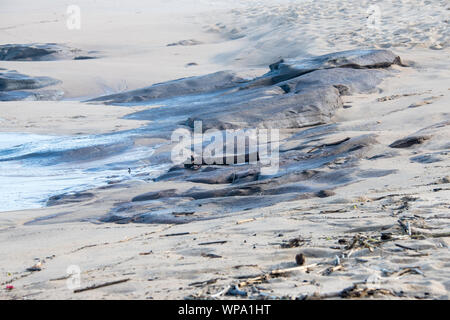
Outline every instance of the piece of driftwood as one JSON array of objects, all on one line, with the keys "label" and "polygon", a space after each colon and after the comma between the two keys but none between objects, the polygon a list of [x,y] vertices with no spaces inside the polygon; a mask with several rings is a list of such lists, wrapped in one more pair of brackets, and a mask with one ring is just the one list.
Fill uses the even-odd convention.
[{"label": "piece of driftwood", "polygon": [[259,266],[255,264],[248,264],[246,265],[239,265],[233,266],[233,269],[240,269],[245,267],[252,268],[256,268]]},{"label": "piece of driftwood", "polygon": [[251,218],[249,219],[241,220],[236,222],[237,226],[238,225],[254,221],[256,220],[255,218]]},{"label": "piece of driftwood", "polygon": [[260,283],[269,280],[270,278],[282,276],[288,273],[298,271],[306,271],[311,268],[318,265],[316,263],[304,266],[291,267],[293,268],[279,269],[273,270],[267,273],[251,278],[248,279],[239,283],[237,287],[242,287],[250,285],[257,283]]},{"label": "piece of driftwood", "polygon": [[125,278],[127,279],[124,279],[108,282],[103,283],[99,284],[95,284],[84,288],[76,289],[75,288],[74,293],[84,292],[85,291],[92,290],[108,286],[110,286],[126,282],[130,280],[130,278]]},{"label": "piece of driftwood", "polygon": [[199,287],[216,283],[219,280],[221,280],[221,278],[213,278],[208,280],[196,282],[190,283],[189,286]]},{"label": "piece of driftwood", "polygon": [[393,274],[393,276],[399,276],[399,277],[406,274],[411,273],[415,274],[424,275],[424,274],[420,269],[419,267],[406,267],[408,268],[403,268],[403,269]]},{"label": "piece of driftwood", "polygon": [[224,241],[217,241],[209,242],[199,243],[198,245],[202,246],[205,245],[220,244],[224,244],[228,242],[229,241],[222,240]]},{"label": "piece of driftwood", "polygon": [[201,255],[202,257],[211,258],[222,258],[222,256],[210,253],[202,253]]},{"label": "piece of driftwood", "polygon": [[180,233],[176,233],[161,235],[161,237],[167,237],[180,236],[192,234],[189,232],[182,232]]},{"label": "piece of driftwood", "polygon": [[435,238],[446,237],[450,237],[450,232],[439,232],[435,233],[417,230],[419,229],[412,227],[411,226],[409,222],[405,224],[402,220],[399,219],[398,222],[404,232],[408,235],[414,238]]},{"label": "piece of driftwood", "polygon": [[415,251],[419,251],[417,249],[413,248],[403,245],[395,243],[396,246],[401,248],[403,249]]},{"label": "piece of driftwood", "polygon": [[320,272],[322,275],[327,276],[331,274],[336,271],[342,270],[345,268],[341,265],[339,265],[335,266],[329,267],[325,269]]},{"label": "piece of driftwood", "polygon": [[423,233],[423,235],[434,238],[446,237],[450,237],[450,232],[443,232],[441,233],[435,233],[427,234]]}]

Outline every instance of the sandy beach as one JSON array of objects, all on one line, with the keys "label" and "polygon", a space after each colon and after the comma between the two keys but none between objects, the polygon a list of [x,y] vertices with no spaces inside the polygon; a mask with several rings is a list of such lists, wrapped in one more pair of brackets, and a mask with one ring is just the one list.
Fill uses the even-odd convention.
[{"label": "sandy beach", "polygon": [[[70,2],[6,0],[0,4],[0,257],[0,300],[17,299],[449,299],[450,289],[450,94],[449,5],[447,1],[312,1],[203,1],[183,0],[161,1],[79,1],[81,28],[68,28]],[[201,162],[185,165],[173,163],[173,132],[178,129],[195,132],[195,122],[202,122],[204,137],[209,129],[276,129],[278,135],[265,142],[279,147],[278,171],[266,174],[267,166],[246,162],[228,165]]]}]

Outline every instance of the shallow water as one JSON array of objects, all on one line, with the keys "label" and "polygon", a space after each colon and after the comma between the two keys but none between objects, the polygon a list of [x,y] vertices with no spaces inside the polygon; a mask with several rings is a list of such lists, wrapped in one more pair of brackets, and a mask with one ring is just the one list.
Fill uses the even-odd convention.
[{"label": "shallow water", "polygon": [[[45,206],[48,198],[52,196],[83,191],[93,188],[108,185],[109,181],[115,183],[131,179],[138,175],[140,179],[149,179],[154,178],[168,169],[171,164],[149,165],[147,160],[158,146],[148,147],[134,145],[134,139],[149,136],[158,135],[166,129],[173,130],[174,124],[186,119],[185,113],[195,113],[199,106],[207,103],[211,103],[213,98],[220,95],[223,91],[217,91],[213,93],[183,96],[152,101],[153,106],[160,103],[161,107],[130,115],[126,118],[146,119],[150,117],[153,121],[151,125],[132,130],[108,134],[67,136],[42,135],[26,133],[0,133],[0,212],[38,208]],[[140,105],[150,105],[148,101],[140,103],[119,104],[123,106]],[[131,175],[127,172],[131,167]]]},{"label": "shallow water", "polygon": [[[9,211],[43,207],[50,196],[61,194],[81,191],[96,187],[107,185],[111,181],[117,182],[130,179],[135,175],[148,174],[147,178],[152,178],[163,169],[163,166],[149,166],[145,161],[155,150],[151,147],[136,147],[132,138],[136,136],[136,130],[113,134],[74,136],[54,136],[18,133],[0,133],[0,211]],[[132,168],[131,174],[128,173],[128,168]]]}]

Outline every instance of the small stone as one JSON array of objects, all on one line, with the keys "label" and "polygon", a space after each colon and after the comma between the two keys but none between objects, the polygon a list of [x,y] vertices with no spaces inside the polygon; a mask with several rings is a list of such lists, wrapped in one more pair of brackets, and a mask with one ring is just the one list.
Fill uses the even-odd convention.
[{"label": "small stone", "polygon": [[381,240],[391,240],[392,238],[392,234],[390,233],[382,233],[381,236]]},{"label": "small stone", "polygon": [[329,197],[335,195],[335,193],[333,191],[329,190],[322,190],[318,192],[317,191],[316,196],[320,198],[324,198]]},{"label": "small stone", "polygon": [[439,180],[439,183],[443,184],[447,184],[450,183],[450,176],[446,176]]},{"label": "small stone", "polygon": [[419,144],[423,144],[427,139],[428,141],[431,137],[429,136],[411,136],[396,141],[389,145],[389,147],[394,148],[408,148],[414,145]]},{"label": "small stone", "polygon": [[295,258],[297,265],[301,266],[305,264],[306,260],[305,256],[303,255],[305,254],[299,253],[301,254],[297,254]]}]

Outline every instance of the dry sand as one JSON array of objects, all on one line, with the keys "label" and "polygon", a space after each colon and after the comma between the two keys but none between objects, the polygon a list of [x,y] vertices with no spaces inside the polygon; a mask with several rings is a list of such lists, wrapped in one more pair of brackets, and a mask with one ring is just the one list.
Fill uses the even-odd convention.
[{"label": "dry sand", "polygon": [[31,133],[55,135],[96,134],[134,129],[142,126],[148,124],[148,121],[129,120],[121,118],[127,115],[144,109],[144,107],[132,107],[128,108],[111,106],[91,105],[77,102],[67,101],[21,101],[19,102],[4,102],[0,105],[1,115],[0,122],[2,132],[27,132]]},{"label": "dry sand", "polygon": [[[112,188],[91,190],[92,196],[87,201],[39,209],[0,213],[0,299],[124,299],[211,298],[234,284],[280,269],[295,267],[295,254],[304,253],[309,269],[282,273],[240,286],[253,298],[308,298],[371,297],[382,299],[448,299],[450,290],[449,218],[450,200],[449,126],[434,132],[431,142],[412,149],[391,149],[388,144],[423,129],[449,120],[450,93],[448,35],[448,4],[444,1],[379,2],[382,18],[379,30],[367,29],[366,18],[370,2],[351,1],[344,5],[331,4],[327,1],[306,1],[273,3],[220,1],[168,1],[143,5],[137,1],[118,1],[110,8],[105,0],[92,6],[89,1],[81,1],[84,22],[80,31],[68,31],[64,26],[65,2],[39,1],[22,13],[24,1],[3,1],[0,16],[1,43],[56,42],[101,53],[102,59],[79,61],[35,62],[1,62],[0,67],[17,70],[25,74],[50,76],[63,81],[60,87],[71,100],[142,87],[156,82],[228,69],[251,75],[261,74],[266,65],[281,57],[317,54],[362,47],[390,48],[411,65],[383,81],[377,93],[346,96],[345,106],[334,118],[337,128],[336,137],[366,133],[377,135],[373,155],[392,152],[394,157],[360,160],[359,169],[395,170],[395,174],[369,179],[362,178],[335,190],[335,196],[280,203],[269,207],[233,213],[222,218],[182,224],[115,224],[98,222],[113,206],[146,192],[173,188],[188,189],[192,183],[150,183],[136,179]],[[119,119],[134,110],[127,107],[95,106],[72,101],[38,102],[4,102],[0,106],[1,131],[28,132],[52,134],[100,133],[139,127],[145,122]],[[77,293],[67,287],[67,267],[77,265],[81,271],[81,287],[124,279],[124,283]],[[165,46],[185,39],[196,39],[204,44],[191,46]],[[25,271],[40,261],[42,271]],[[391,233],[391,238],[381,242],[381,233]],[[398,221],[410,226],[411,236]],[[219,294],[219,298],[237,298]],[[416,156],[425,161],[411,161]],[[192,61],[199,65],[186,67]]]}]

